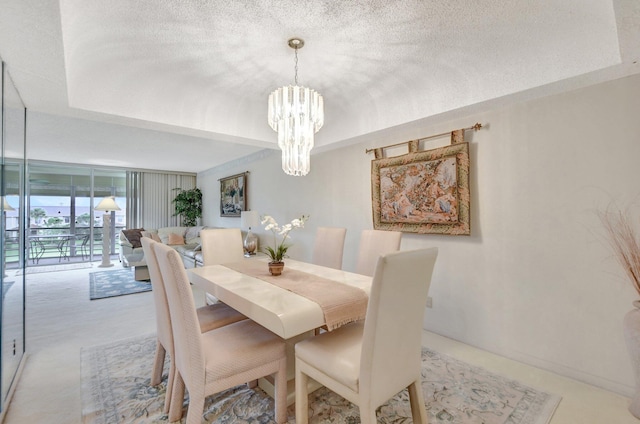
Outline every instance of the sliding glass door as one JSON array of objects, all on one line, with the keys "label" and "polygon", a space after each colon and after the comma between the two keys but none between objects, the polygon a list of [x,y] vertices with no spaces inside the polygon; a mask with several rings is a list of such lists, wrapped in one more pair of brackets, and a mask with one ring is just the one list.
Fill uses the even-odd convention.
[{"label": "sliding glass door", "polygon": [[113,213],[110,250],[111,255],[117,255],[119,245],[115,242],[119,231],[125,224],[126,172],[120,170],[98,169],[67,165],[32,163],[29,168],[29,215],[28,266],[32,266],[71,262],[84,262],[99,259],[102,253],[102,240],[103,236],[102,213],[94,211],[94,207],[103,197],[114,196],[123,210]]}]

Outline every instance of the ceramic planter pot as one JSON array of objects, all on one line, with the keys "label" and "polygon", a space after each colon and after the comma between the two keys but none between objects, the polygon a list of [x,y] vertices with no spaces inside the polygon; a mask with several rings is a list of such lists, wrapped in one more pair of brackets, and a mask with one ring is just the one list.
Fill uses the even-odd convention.
[{"label": "ceramic planter pot", "polygon": [[623,322],[624,336],[631,359],[633,367],[636,384],[636,393],[632,398],[629,410],[633,416],[640,419],[640,300],[633,301],[634,308],[626,314]]},{"label": "ceramic planter pot", "polygon": [[277,276],[281,275],[284,266],[284,262],[280,261],[281,262],[269,262],[269,271],[273,276]]}]

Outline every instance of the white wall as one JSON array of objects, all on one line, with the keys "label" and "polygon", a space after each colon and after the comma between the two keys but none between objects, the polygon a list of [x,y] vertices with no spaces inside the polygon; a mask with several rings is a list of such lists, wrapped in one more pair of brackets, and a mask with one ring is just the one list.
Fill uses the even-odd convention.
[{"label": "white wall", "polygon": [[[622,334],[622,319],[637,296],[607,249],[596,213],[614,203],[639,206],[638,163],[640,156],[640,75],[557,95],[419,128],[415,138],[481,123],[487,128],[466,135],[471,139],[471,170],[472,236],[403,235],[402,250],[437,245],[440,251],[430,292],[434,308],[426,310],[425,329],[627,395],[633,393],[633,374]],[[278,152],[269,152],[199,174],[198,185],[203,189],[205,202],[204,221],[206,225],[239,226],[239,218],[219,218],[219,178],[248,170],[248,207],[272,215],[282,224],[303,213],[312,215],[306,229],[292,233],[294,245],[289,254],[296,259],[309,260],[316,226],[341,226],[348,227],[343,268],[353,271],[360,230],[372,227],[370,184],[370,156],[363,152],[374,145],[360,144],[312,156],[312,170],[307,177],[290,177],[281,173]],[[378,143],[377,146],[408,140],[400,133]],[[266,233],[257,229],[263,243]]]}]

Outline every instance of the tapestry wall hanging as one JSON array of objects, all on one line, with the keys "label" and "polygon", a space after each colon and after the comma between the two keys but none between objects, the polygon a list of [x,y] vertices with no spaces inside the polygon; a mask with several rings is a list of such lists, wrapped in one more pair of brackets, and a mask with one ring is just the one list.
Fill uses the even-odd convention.
[{"label": "tapestry wall hanging", "polygon": [[247,172],[220,179],[220,217],[241,217],[241,212],[246,210],[246,198]]},{"label": "tapestry wall hanging", "polygon": [[418,140],[409,142],[410,153],[404,155],[381,159],[380,149],[375,149],[377,159],[373,160],[371,174],[373,219],[374,229],[429,234],[470,235],[469,150],[469,143],[463,141],[463,129],[452,132],[452,145],[417,152]]}]

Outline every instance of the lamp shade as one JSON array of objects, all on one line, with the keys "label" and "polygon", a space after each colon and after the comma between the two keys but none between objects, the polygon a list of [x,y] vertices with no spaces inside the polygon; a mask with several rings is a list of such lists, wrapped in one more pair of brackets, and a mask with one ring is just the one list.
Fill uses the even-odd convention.
[{"label": "lamp shade", "polygon": [[95,208],[95,210],[100,211],[112,211],[121,210],[119,206],[116,204],[114,196],[110,196],[103,198]]},{"label": "lamp shade", "polygon": [[241,228],[250,228],[259,226],[260,220],[259,213],[256,211],[241,211]]}]

